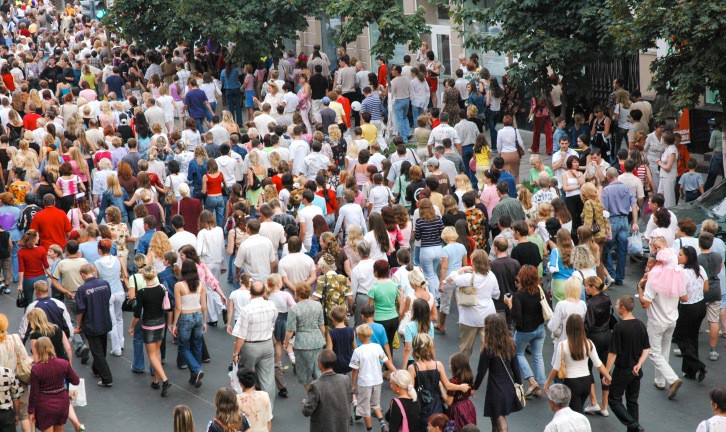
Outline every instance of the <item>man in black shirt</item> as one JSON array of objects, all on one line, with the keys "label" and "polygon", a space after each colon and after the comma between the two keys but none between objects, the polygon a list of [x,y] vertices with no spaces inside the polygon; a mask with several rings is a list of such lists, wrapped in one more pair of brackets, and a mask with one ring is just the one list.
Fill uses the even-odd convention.
[{"label": "man in black shirt", "polygon": [[316,65],[313,76],[308,80],[311,88],[311,97],[313,101],[313,113],[314,115],[318,114],[322,107],[322,100],[326,95],[328,88],[328,79],[322,75],[322,65]]},{"label": "man in black shirt", "polygon": [[501,315],[506,314],[506,320],[512,329],[513,325],[509,308],[505,307],[504,299],[505,295],[514,293],[517,289],[515,281],[516,277],[520,270],[521,266],[518,261],[508,256],[507,252],[509,244],[506,239],[501,237],[494,240],[492,249],[496,254],[496,259],[490,260],[490,267],[491,271],[495,276],[499,285],[499,289],[501,294],[498,299],[493,300],[497,312]]},{"label": "man in black shirt", "polygon": [[[612,381],[610,385],[609,404],[613,412],[623,425],[627,427],[627,432],[637,432],[645,430],[639,423],[638,399],[640,387],[640,381],[643,375],[641,368],[647,358],[650,347],[646,326],[632,314],[635,303],[633,296],[625,295],[618,299],[616,306],[617,313],[623,318],[614,326],[610,345],[606,368],[612,372]],[[623,405],[622,400],[625,393],[627,408]]]},{"label": "man in black shirt", "polygon": [[538,268],[542,262],[542,258],[539,249],[539,247],[528,239],[529,228],[526,222],[522,221],[518,221],[513,224],[514,237],[517,244],[512,249],[511,257],[517,261],[523,266],[528,264]]}]

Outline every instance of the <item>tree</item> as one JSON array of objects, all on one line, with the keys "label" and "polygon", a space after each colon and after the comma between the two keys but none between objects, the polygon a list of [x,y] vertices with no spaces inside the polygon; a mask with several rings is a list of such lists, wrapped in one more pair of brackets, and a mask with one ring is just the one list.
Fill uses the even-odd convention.
[{"label": "tree", "polygon": [[[668,95],[671,102],[676,108],[688,108],[696,106],[707,88],[719,91],[722,112],[726,112],[726,69],[723,62],[726,57],[726,5],[722,2],[705,2],[690,0],[631,0],[620,3],[613,1],[613,7],[620,7],[616,10],[619,24],[611,30],[619,44],[641,50],[655,48],[657,39],[666,40],[669,46],[667,54],[655,60],[650,68],[654,75],[651,86],[660,93]],[[723,119],[723,127],[726,127],[726,115]]]},{"label": "tree", "polygon": [[195,41],[199,35],[191,21],[185,19],[178,14],[179,2],[175,0],[126,0],[122,1],[115,1],[108,14],[101,21],[113,31],[119,34],[129,42],[133,41],[140,49],[154,49],[158,47],[185,41]]},{"label": "tree", "polygon": [[[582,72],[594,60],[610,59],[615,55],[614,38],[606,31],[613,19],[600,0],[497,0],[492,7],[484,7],[484,0],[451,0],[452,17],[468,48],[488,50],[513,55],[516,61],[507,69],[513,83],[526,91],[528,96],[535,96],[551,90],[547,67],[561,76],[563,113],[567,112],[566,106],[592,94],[591,80]],[[496,35],[479,32],[479,27],[494,25],[501,27],[501,34]]]}]

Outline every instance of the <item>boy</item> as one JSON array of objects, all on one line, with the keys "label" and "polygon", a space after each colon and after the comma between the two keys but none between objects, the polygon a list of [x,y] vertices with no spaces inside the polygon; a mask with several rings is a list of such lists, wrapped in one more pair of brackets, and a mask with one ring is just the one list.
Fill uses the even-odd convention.
[{"label": "boy", "polygon": [[349,366],[353,352],[357,347],[355,340],[355,330],[346,324],[347,316],[347,310],[345,306],[337,305],[332,308],[330,315],[333,325],[326,335],[326,348],[336,353],[337,360],[333,368],[334,372],[340,374],[348,374],[353,369]]},{"label": "boy", "polygon": [[[11,264],[11,259],[13,247],[12,241],[9,232],[5,231],[0,224],[0,267],[3,273],[4,281],[0,283],[0,291],[6,294],[10,294],[10,286],[12,273]],[[29,303],[33,299],[28,299]]]},{"label": "boy", "polygon": [[[566,116],[560,116],[555,119],[556,124],[556,128],[553,134],[554,147],[553,151],[556,152],[560,150],[559,141],[560,137],[564,136],[568,136],[566,129]],[[576,140],[570,142],[576,143]]]},{"label": "boy", "polygon": [[709,327],[709,337],[710,345],[709,360],[716,361],[720,356],[716,349],[717,349],[719,327],[719,312],[721,301],[721,296],[719,274],[723,265],[723,258],[719,253],[711,251],[713,244],[714,238],[713,234],[706,232],[702,232],[698,239],[699,245],[701,252],[698,256],[698,264],[705,269],[708,277],[708,290],[704,295],[704,299],[706,303],[706,317]]},{"label": "boy", "polygon": [[384,363],[392,373],[396,370],[392,362],[379,345],[371,342],[374,330],[367,324],[361,324],[356,330],[357,336],[361,343],[359,347],[354,350],[349,366],[353,369],[352,381],[353,385],[353,390],[357,398],[355,414],[357,419],[363,416],[367,431],[372,431],[371,409],[381,425],[381,432],[389,432],[389,427],[384,418],[380,406],[381,385],[383,380],[380,363]]},{"label": "boy", "polygon": [[685,200],[685,202],[690,202],[695,200],[704,193],[704,183],[702,175],[696,172],[697,162],[695,159],[689,159],[686,165],[688,172],[684,173],[681,177],[678,184],[680,185],[680,194]]},{"label": "boy", "polygon": [[[361,308],[361,315],[365,324],[367,324],[372,330],[372,336],[369,338],[372,343],[380,345],[388,358],[392,358],[389,346],[387,335],[385,329],[382,324],[375,323],[374,320],[375,311],[373,305],[366,305]],[[361,341],[356,339],[356,345],[360,347]]]}]

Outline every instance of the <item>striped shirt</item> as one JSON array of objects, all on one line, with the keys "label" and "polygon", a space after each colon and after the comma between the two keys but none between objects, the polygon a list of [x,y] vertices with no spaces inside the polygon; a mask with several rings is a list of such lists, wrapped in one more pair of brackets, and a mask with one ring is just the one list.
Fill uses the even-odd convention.
[{"label": "striped shirt", "polygon": [[422,218],[416,219],[415,230],[415,240],[421,240],[421,247],[441,246],[441,234],[444,227],[441,217],[437,216],[433,221],[426,221]]},{"label": "striped shirt", "polygon": [[23,392],[23,390],[14,372],[10,369],[4,367],[0,367],[0,411],[5,411],[13,408],[13,400],[17,400]]},{"label": "striped shirt", "polygon": [[382,104],[380,98],[377,96],[372,95],[367,97],[362,101],[361,106],[360,112],[371,112],[371,121],[381,120],[382,116]]}]

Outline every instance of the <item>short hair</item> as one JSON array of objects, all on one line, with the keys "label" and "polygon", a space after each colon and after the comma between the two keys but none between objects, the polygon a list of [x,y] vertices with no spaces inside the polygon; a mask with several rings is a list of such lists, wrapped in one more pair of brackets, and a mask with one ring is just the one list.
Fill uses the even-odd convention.
[{"label": "short hair", "polygon": [[357,251],[361,257],[362,258],[367,258],[370,256],[371,248],[370,244],[367,240],[363,240],[358,243],[356,247]]},{"label": "short hair", "polygon": [[[635,168],[635,161],[631,159],[628,159],[624,162],[624,166],[625,172],[632,172]],[[689,161],[694,160],[692,159],[688,161],[691,162]]]},{"label": "short hair", "polygon": [[723,413],[726,411],[726,387],[715,387],[709,392],[709,396],[712,402],[717,405],[717,410]]},{"label": "short hair", "polygon": [[697,230],[697,226],[694,220],[690,218],[684,218],[679,221],[677,226],[682,232],[688,236],[694,236]]},{"label": "short hair", "polygon": [[656,193],[651,195],[649,199],[652,203],[657,205],[659,207],[663,207],[665,202],[664,195],[659,193]]},{"label": "short hair", "polygon": [[549,387],[547,394],[549,399],[555,407],[559,408],[563,408],[568,407],[571,397],[571,392],[569,388],[563,384],[554,384]]},{"label": "short hair", "polygon": [[320,351],[317,359],[322,368],[327,370],[333,368],[337,362],[337,356],[335,352],[328,349],[324,349]]},{"label": "short hair", "polygon": [[366,318],[374,317],[375,313],[375,309],[372,305],[366,304],[361,309],[361,315]]},{"label": "short hair", "polygon": [[157,220],[155,216],[153,215],[148,215],[144,217],[143,221],[145,225],[150,226],[148,227],[156,228],[157,224]]},{"label": "short hair", "polygon": [[633,296],[631,295],[622,295],[617,301],[626,311],[631,312],[633,311],[635,305],[635,301]]},{"label": "short hair", "polygon": [[496,237],[494,241],[494,245],[495,249],[499,252],[506,252],[508,249],[509,245],[508,240],[502,237]]},{"label": "short hair", "polygon": [[78,253],[79,247],[79,242],[76,240],[69,240],[66,244],[66,251],[69,255],[73,255],[77,253]]},{"label": "short hair", "polygon": [[687,161],[686,166],[689,170],[697,168],[698,164],[697,160],[695,158],[691,158]]},{"label": "short hair", "polygon": [[497,183],[497,191],[502,194],[506,196],[509,192],[509,187],[507,183],[503,181],[501,181]]},{"label": "short hair", "polygon": [[83,264],[80,269],[80,273],[84,275],[90,275],[94,274],[95,266],[91,264]]},{"label": "short hair", "polygon": [[42,294],[48,293],[49,289],[49,286],[47,281],[43,280],[37,280],[33,285],[34,291],[39,293]]},{"label": "short hair", "polygon": [[44,207],[50,207],[55,205],[55,197],[52,193],[48,193],[44,195],[43,199],[43,203]]},{"label": "short hair", "polygon": [[356,329],[356,334],[359,339],[364,340],[369,340],[373,334],[372,329],[368,324],[360,324]]},{"label": "short hair", "polygon": [[306,300],[309,299],[312,293],[312,290],[311,285],[305,282],[300,282],[295,285],[295,292],[297,297],[302,300]]},{"label": "short hair", "polygon": [[292,236],[287,240],[288,248],[288,252],[291,253],[297,253],[301,251],[302,247],[302,242],[299,236]]},{"label": "short hair", "polygon": [[706,232],[703,232],[699,235],[698,240],[699,248],[703,250],[704,249],[710,249],[713,245],[714,239],[714,235],[710,233]]},{"label": "short hair", "polygon": [[518,221],[513,224],[512,227],[515,232],[522,236],[527,236],[529,233],[529,228],[526,222],[522,221]]}]

